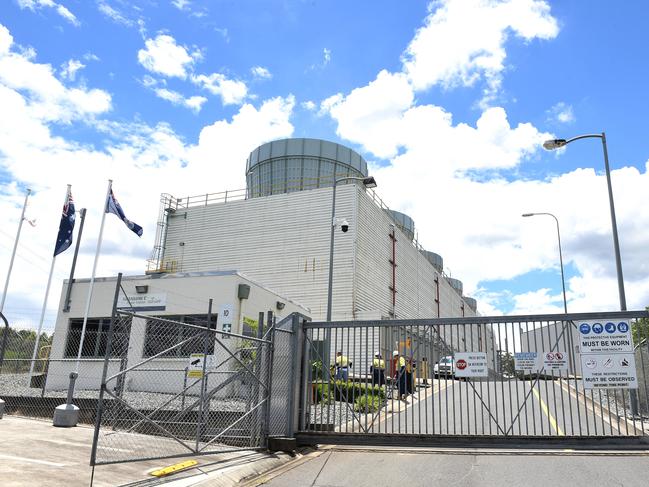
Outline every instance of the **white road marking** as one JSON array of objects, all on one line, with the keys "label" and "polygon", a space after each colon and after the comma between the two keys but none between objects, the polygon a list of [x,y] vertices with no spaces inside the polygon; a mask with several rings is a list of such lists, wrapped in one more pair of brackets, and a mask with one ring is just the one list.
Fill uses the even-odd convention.
[{"label": "white road marking", "polygon": [[57,467],[65,467],[66,465],[64,464],[35,459],[24,457],[15,456],[3,454],[0,454],[0,458],[17,461],[25,463],[33,463],[50,466]]}]

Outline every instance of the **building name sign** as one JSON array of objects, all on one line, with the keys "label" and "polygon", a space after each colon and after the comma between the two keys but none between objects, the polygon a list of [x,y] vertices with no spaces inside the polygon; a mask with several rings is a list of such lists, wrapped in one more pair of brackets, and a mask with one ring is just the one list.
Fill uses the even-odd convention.
[{"label": "building name sign", "polygon": [[118,309],[124,309],[136,311],[164,311],[166,308],[167,293],[152,293],[150,294],[120,295],[118,299],[117,306]]}]

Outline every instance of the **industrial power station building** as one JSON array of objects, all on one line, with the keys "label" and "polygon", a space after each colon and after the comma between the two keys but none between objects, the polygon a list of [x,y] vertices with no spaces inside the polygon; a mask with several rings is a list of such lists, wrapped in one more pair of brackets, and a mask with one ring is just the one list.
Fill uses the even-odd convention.
[{"label": "industrial power station building", "polygon": [[[146,315],[174,318],[204,313],[207,298],[214,297],[216,306],[234,303],[231,307],[237,318],[226,331],[244,334],[244,318],[254,318],[256,313],[270,310],[284,316],[295,310],[317,321],[326,320],[330,242],[334,182],[336,182],[335,222],[344,221],[346,232],[336,223],[334,238],[332,321],[426,318],[476,316],[476,300],[463,296],[462,282],[444,275],[442,257],[421,247],[416,241],[415,224],[409,216],[389,209],[374,191],[358,183],[369,176],[366,162],[356,151],[332,142],[302,138],[273,141],[254,149],[247,162],[246,190],[186,197],[162,195],[155,247],[145,276],[125,277],[127,292],[144,304],[162,300],[156,310],[127,306]],[[71,312],[59,311],[51,359],[73,361],[78,347],[82,308],[89,282],[77,280],[73,287]],[[89,318],[91,342],[84,343],[81,360],[97,360],[101,355],[101,336],[107,329],[114,279],[99,279]],[[472,326],[465,342],[438,346],[429,362],[454,351],[486,351],[492,363],[496,354],[490,329]],[[146,358],[148,325],[139,322],[129,332],[129,364]],[[53,368],[47,382],[47,389],[62,387],[69,368],[64,362]],[[96,388],[100,379],[99,365],[79,380],[80,388]],[[391,337],[383,337],[367,346],[385,353],[400,345]],[[233,300],[232,290],[243,283],[253,288],[250,301]],[[161,365],[177,368],[189,358],[188,354]],[[151,385],[132,383],[133,390],[146,390]],[[333,354],[339,344],[333,342],[328,353]]]},{"label": "industrial power station building", "polygon": [[336,179],[355,178],[338,182],[336,190],[335,217],[348,223],[348,231],[343,233],[338,226],[334,238],[332,320],[347,320],[476,316],[476,300],[463,296],[462,282],[444,275],[442,257],[419,246],[415,239],[415,224],[409,216],[389,209],[373,190],[366,188],[358,181],[368,176],[366,161],[356,152],[339,144],[315,139],[296,138],[270,142],[255,149],[248,158],[246,175],[247,187],[245,191],[182,197],[162,195],[157,237],[149,272],[192,272],[235,269],[309,308],[314,321],[324,320],[326,316],[333,186]]}]

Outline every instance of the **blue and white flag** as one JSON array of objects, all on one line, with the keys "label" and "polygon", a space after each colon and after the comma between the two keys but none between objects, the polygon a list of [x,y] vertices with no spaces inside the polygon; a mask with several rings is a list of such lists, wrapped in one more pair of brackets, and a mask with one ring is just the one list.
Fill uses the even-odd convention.
[{"label": "blue and white flag", "polygon": [[68,189],[66,200],[63,207],[57,238],[54,251],[54,257],[68,249],[71,246],[73,238],[73,233],[75,222],[75,205],[70,190]]},{"label": "blue and white flag", "polygon": [[125,223],[128,228],[140,237],[142,236],[143,232],[142,227],[131,221],[127,219],[120,205],[114,196],[112,189],[111,188],[108,198],[106,206],[106,213],[112,213],[116,215]]}]

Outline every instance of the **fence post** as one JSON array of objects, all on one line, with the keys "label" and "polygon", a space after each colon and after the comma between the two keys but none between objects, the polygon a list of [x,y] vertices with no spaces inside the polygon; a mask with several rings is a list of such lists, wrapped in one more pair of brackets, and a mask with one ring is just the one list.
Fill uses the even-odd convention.
[{"label": "fence post", "polygon": [[267,358],[265,362],[266,366],[266,383],[264,416],[263,437],[263,446],[268,448],[269,444],[270,428],[270,418],[272,394],[272,382],[273,374],[275,334],[276,319],[273,316],[271,310],[268,313],[268,341],[271,342],[266,345],[267,352],[266,355]]},{"label": "fence post", "polygon": [[117,315],[117,305],[122,277],[122,273],[119,273],[117,277],[111,316],[107,341],[106,352],[104,359],[104,364],[96,414],[95,428],[91,452],[90,465],[92,466],[96,465],[96,457],[99,434],[103,412],[103,398],[106,387],[106,379],[109,361],[112,350],[112,344],[114,332],[114,328]]},{"label": "fence post", "polygon": [[209,348],[209,343],[211,319],[212,311],[213,299],[209,298],[206,328],[204,335],[203,362],[200,393],[199,414],[197,420],[196,441],[195,452],[198,453],[200,440],[203,434],[205,418],[204,414],[206,408],[210,403],[206,404],[206,392],[207,386],[206,367]]}]

